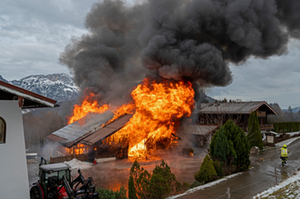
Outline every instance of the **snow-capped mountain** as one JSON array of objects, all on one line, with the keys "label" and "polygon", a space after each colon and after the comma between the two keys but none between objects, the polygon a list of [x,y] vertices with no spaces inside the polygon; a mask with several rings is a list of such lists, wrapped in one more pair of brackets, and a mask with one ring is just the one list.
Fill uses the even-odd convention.
[{"label": "snow-capped mountain", "polygon": [[[292,112],[294,113],[298,113],[300,111],[300,107],[299,106],[297,107],[291,108]],[[282,109],[282,111],[287,112],[289,112],[289,109]]]},{"label": "snow-capped mountain", "polygon": [[0,81],[2,81],[8,83],[7,79],[6,81],[0,74]]},{"label": "snow-capped mountain", "polygon": [[33,75],[17,80],[10,81],[8,82],[16,86],[21,87],[25,89],[44,96],[53,99],[57,101],[62,101],[73,100],[77,98],[79,92],[79,88],[75,85],[72,79],[69,75],[61,73],[61,74],[38,75]]}]

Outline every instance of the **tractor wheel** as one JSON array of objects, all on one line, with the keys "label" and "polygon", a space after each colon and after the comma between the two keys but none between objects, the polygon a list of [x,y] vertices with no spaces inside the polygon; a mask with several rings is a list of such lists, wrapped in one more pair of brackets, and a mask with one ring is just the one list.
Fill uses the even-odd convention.
[{"label": "tractor wheel", "polygon": [[38,188],[35,186],[31,188],[30,193],[30,199],[42,199],[39,192]]}]

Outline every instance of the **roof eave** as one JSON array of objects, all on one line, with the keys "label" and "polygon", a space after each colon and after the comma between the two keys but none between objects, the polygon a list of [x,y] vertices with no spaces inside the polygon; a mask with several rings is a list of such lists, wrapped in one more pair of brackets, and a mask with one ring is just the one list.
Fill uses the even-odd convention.
[{"label": "roof eave", "polygon": [[257,110],[258,108],[264,104],[275,114],[273,115],[278,115],[278,113],[269,105],[268,104],[266,101],[262,101],[261,104],[259,104],[255,109],[254,108],[252,112]]},{"label": "roof eave", "polygon": [[[57,101],[51,99],[38,94],[32,92],[19,87],[13,85],[2,81],[0,81],[0,90],[22,97],[26,100],[29,100],[41,105],[41,106],[46,107],[53,107],[58,106],[56,103]],[[29,107],[27,108],[32,108],[30,107]]]}]

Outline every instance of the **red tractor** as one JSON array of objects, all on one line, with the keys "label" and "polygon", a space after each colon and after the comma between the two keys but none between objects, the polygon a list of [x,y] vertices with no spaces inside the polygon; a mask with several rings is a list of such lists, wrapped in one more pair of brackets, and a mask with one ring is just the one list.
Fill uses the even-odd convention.
[{"label": "red tractor", "polygon": [[[96,186],[92,185],[93,181],[92,177],[89,177],[86,181],[78,169],[79,176],[75,180],[71,182],[71,177],[70,166],[64,163],[57,163],[55,164],[41,165],[39,168],[39,179],[30,190],[30,199],[98,199],[98,193],[94,191]],[[76,183],[76,187],[72,187],[75,185]],[[79,189],[77,187],[80,185]]]}]

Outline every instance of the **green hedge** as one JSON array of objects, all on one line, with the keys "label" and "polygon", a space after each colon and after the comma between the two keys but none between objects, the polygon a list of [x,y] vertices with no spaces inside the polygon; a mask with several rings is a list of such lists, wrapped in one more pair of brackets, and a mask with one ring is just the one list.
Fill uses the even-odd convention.
[{"label": "green hedge", "polygon": [[99,199],[127,199],[126,192],[128,191],[123,187],[125,186],[121,186],[120,190],[115,191],[106,189],[99,188],[95,191],[97,191],[99,195]]},{"label": "green hedge", "polygon": [[277,123],[272,123],[274,126],[274,131],[278,133],[295,132],[300,130],[300,122],[275,122]]}]

